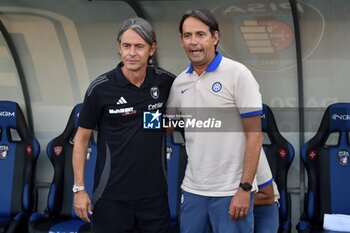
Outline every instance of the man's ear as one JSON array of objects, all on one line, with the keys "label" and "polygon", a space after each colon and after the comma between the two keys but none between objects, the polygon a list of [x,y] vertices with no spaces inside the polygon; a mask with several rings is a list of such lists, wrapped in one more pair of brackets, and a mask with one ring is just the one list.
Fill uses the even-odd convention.
[{"label": "man's ear", "polygon": [[181,44],[181,45],[184,49],[183,39],[183,35],[181,33],[179,37]]},{"label": "man's ear", "polygon": [[220,36],[218,31],[215,31],[212,37],[213,39],[214,46],[215,45],[217,45],[219,41],[219,38]]},{"label": "man's ear", "polygon": [[119,42],[117,44],[117,53],[120,58],[121,55],[120,50],[121,52],[120,46],[121,46]]},{"label": "man's ear", "polygon": [[155,54],[157,46],[158,45],[154,42],[151,46],[150,49],[150,56],[153,56]]}]

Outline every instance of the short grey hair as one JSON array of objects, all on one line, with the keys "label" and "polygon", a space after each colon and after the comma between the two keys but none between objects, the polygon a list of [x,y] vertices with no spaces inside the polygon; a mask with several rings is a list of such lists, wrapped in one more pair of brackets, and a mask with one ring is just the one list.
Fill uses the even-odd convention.
[{"label": "short grey hair", "polygon": [[123,33],[129,29],[131,29],[137,33],[143,40],[145,40],[148,45],[152,46],[153,43],[157,43],[156,38],[155,32],[153,28],[149,22],[144,19],[140,18],[132,18],[125,20],[122,24],[119,30],[118,37],[118,42],[120,42],[122,37]]}]

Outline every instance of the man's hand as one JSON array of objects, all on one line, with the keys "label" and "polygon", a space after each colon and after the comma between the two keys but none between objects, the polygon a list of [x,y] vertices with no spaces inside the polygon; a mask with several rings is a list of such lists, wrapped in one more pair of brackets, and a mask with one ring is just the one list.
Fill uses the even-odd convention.
[{"label": "man's hand", "polygon": [[233,197],[230,204],[229,210],[230,220],[238,220],[244,218],[248,213],[250,205],[251,192],[249,191],[243,191],[243,190],[239,188],[235,195]]},{"label": "man's hand", "polygon": [[92,214],[92,208],[91,201],[85,189],[74,194],[74,205],[75,211],[78,217],[80,217],[83,221],[88,222],[90,222],[90,220],[88,216],[88,214]]}]

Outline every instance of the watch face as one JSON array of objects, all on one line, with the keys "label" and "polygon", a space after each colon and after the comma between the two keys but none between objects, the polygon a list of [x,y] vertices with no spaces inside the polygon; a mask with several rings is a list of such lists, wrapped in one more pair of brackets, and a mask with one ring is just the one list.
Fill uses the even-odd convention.
[{"label": "watch face", "polygon": [[79,186],[73,185],[72,191],[75,193],[81,191],[85,189],[84,186]]},{"label": "watch face", "polygon": [[252,185],[248,183],[241,183],[240,186],[244,191],[250,191],[252,189]]}]

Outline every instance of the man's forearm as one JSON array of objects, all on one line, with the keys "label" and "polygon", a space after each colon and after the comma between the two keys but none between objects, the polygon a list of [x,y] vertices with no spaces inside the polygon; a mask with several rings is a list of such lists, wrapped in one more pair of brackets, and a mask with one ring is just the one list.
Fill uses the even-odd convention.
[{"label": "man's forearm", "polygon": [[261,132],[249,132],[251,133],[247,133],[247,139],[245,152],[244,165],[243,172],[241,180],[241,182],[247,182],[252,183],[253,180],[256,173],[256,171],[259,159],[262,143],[263,140]]},{"label": "man's forearm", "polygon": [[92,130],[78,128],[78,130],[76,134],[74,139],[73,156],[72,160],[73,164],[74,180],[74,184],[79,185],[84,185],[84,173],[86,160],[88,143],[92,132]]},{"label": "man's forearm", "polygon": [[73,154],[73,162],[74,180],[74,184],[79,185],[84,185],[84,174],[86,159],[86,155],[87,151],[86,148],[82,148],[82,146],[77,146],[79,147],[74,147]]}]

